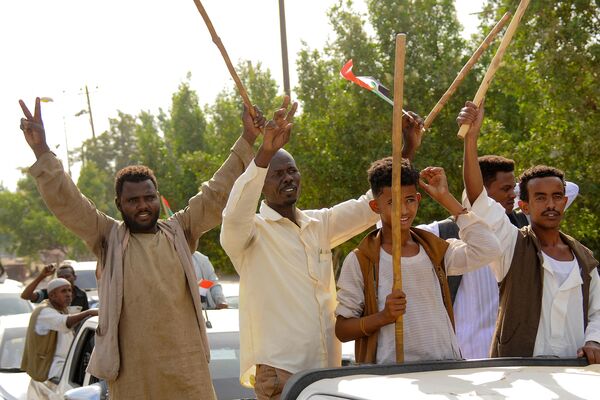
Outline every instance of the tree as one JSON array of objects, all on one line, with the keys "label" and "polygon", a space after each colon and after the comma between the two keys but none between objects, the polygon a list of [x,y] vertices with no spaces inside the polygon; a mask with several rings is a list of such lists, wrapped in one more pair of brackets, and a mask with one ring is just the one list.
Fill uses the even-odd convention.
[{"label": "tree", "polygon": [[19,256],[24,256],[33,259],[39,259],[40,250],[60,249],[75,258],[89,254],[80,241],[64,227],[47,209],[36,188],[34,178],[27,176],[18,182],[18,186],[16,192],[0,191],[0,202],[4,205],[0,210],[0,232],[8,236],[11,242],[10,250],[15,252]]},{"label": "tree", "polygon": [[[600,116],[598,109],[600,102],[600,45],[598,33],[600,29],[599,2],[591,0],[560,0],[549,3],[531,2],[491,87],[486,100],[487,122],[484,126],[481,148],[486,152],[505,155],[514,158],[520,171],[537,164],[546,164],[565,170],[566,178],[580,185],[580,195],[566,215],[563,229],[597,252],[600,251],[600,204],[595,200],[600,194],[600,179],[597,172],[600,167],[600,150],[596,144],[599,136]],[[488,27],[505,11],[515,9],[518,1],[488,0],[482,18],[482,23]]]},{"label": "tree", "polygon": [[[332,8],[329,15],[336,37],[321,51],[305,48],[301,51],[298,63],[299,79],[298,96],[304,108],[290,146],[303,174],[302,205],[310,208],[329,206],[363,193],[367,188],[366,170],[372,161],[391,154],[392,107],[373,95],[339,77],[339,69],[348,59],[353,58],[357,75],[373,75],[389,88],[393,87],[395,36],[396,32],[408,32],[407,54],[405,71],[405,108],[415,111],[424,117],[447,88],[468,57],[467,45],[462,38],[452,1],[368,0],[369,19],[376,33],[374,37],[369,36],[364,29],[365,19],[351,9],[351,2],[340,2]],[[475,77],[469,77],[426,134],[416,161],[417,166],[440,165],[447,169],[452,190],[458,194],[462,188],[460,166],[462,158],[462,143],[456,139],[456,125],[454,121],[468,91],[474,88]],[[447,213],[432,202],[426,200],[422,204],[418,217],[421,222],[444,217]],[[336,251],[335,256],[345,255],[358,239]]]}]

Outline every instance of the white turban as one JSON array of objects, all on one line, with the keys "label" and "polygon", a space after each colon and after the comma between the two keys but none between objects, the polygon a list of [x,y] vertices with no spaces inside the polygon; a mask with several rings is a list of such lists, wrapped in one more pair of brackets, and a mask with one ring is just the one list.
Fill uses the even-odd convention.
[{"label": "white turban", "polygon": [[54,290],[61,287],[66,286],[71,286],[70,282],[63,278],[55,278],[48,283],[47,288],[47,292],[50,293]]}]

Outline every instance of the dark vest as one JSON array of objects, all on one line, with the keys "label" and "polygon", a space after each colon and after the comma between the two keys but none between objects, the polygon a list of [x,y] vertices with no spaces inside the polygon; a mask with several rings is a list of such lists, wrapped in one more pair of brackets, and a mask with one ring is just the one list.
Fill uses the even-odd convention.
[{"label": "dark vest", "polygon": [[[512,261],[509,271],[500,286],[500,297],[499,312],[491,352],[492,357],[532,357],[541,313],[543,289],[543,273],[541,247],[537,238],[530,226],[521,229],[518,236]],[[591,251],[570,236],[560,233],[561,238],[571,249],[578,263],[583,283],[582,287],[583,303],[584,327],[587,327],[589,296],[590,275],[598,266],[598,261],[594,259]]]},{"label": "dark vest", "polygon": [[[363,278],[365,303],[362,317],[378,313],[377,293],[379,274],[379,257],[381,245],[381,230],[378,229],[369,233],[361,242],[354,252],[359,262]],[[411,227],[412,238],[423,247],[433,264],[439,281],[442,294],[443,302],[453,326],[454,320],[450,295],[445,272],[444,256],[449,244],[430,232]],[[358,363],[375,363],[377,347],[377,332],[355,340],[355,358]]]}]

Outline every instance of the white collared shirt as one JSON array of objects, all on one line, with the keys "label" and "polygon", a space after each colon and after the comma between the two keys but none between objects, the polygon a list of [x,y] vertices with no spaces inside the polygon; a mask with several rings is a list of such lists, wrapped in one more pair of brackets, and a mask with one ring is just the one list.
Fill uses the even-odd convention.
[{"label": "white collared shirt", "polygon": [[223,214],[223,223],[221,231],[221,243],[240,276],[240,317],[241,383],[251,387],[256,364],[265,364],[294,373],[311,368],[339,366],[341,361],[341,346],[334,333],[336,296],[331,256],[331,249],[374,225],[379,218],[369,207],[370,193],[327,209],[303,211],[296,209],[298,226],[272,209],[263,202],[257,215],[256,210],[268,168],[259,168],[253,162],[234,184]]},{"label": "white collared shirt", "polygon": [[[547,355],[563,357],[575,357],[578,348],[582,347],[587,341],[593,341],[600,342],[600,279],[598,273],[595,269],[590,273],[591,279],[589,290],[588,325],[584,333],[580,268],[575,259],[575,266],[567,276],[564,282],[560,284],[560,275],[554,272],[556,267],[544,256],[543,269],[543,286],[542,305],[539,325],[534,348],[534,355]],[[476,202],[472,208],[479,215],[493,228],[503,248],[503,255],[490,264],[498,282],[502,281],[507,274],[511,266],[519,229],[512,224],[506,215],[505,210],[502,206],[491,198],[487,198],[487,203]],[[471,207],[466,196],[463,201],[467,208]]]}]

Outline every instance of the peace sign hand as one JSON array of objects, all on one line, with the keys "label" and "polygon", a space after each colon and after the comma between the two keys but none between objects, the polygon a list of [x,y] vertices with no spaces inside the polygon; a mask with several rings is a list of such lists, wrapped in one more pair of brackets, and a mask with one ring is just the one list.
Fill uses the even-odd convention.
[{"label": "peace sign hand", "polygon": [[43,153],[50,151],[50,150],[46,142],[45,132],[41,115],[40,97],[36,97],[34,114],[33,116],[22,100],[18,101],[26,118],[21,118],[20,128],[24,133],[25,139],[38,159]]}]

